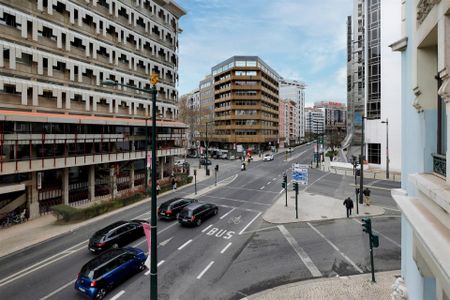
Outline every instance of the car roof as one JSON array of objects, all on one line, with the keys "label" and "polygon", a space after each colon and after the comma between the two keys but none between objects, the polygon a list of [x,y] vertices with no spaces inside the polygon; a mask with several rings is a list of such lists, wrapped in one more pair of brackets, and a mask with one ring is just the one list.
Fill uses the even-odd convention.
[{"label": "car roof", "polygon": [[123,221],[118,221],[107,226],[101,229],[96,232],[95,231],[95,235],[103,234],[107,233],[113,229],[114,229],[127,223],[129,222],[125,221],[121,220]]},{"label": "car roof", "polygon": [[196,202],[192,203],[186,206],[184,209],[193,210],[202,206],[206,204],[212,204],[210,203],[199,203]]},{"label": "car roof", "polygon": [[89,270],[93,270],[119,256],[129,251],[123,248],[119,248],[117,249],[112,249],[108,250],[94,258],[88,262],[82,267],[84,268],[88,268]]}]

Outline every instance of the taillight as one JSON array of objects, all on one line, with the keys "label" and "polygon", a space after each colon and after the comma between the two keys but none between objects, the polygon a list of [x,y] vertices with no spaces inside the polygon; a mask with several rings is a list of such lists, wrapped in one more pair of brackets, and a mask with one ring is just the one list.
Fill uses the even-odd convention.
[{"label": "taillight", "polygon": [[168,214],[168,215],[172,213],[172,211],[170,210],[166,210],[166,214]]},{"label": "taillight", "polygon": [[99,243],[96,243],[96,246],[98,247],[102,247],[106,244],[103,242]]},{"label": "taillight", "polygon": [[195,221],[195,216],[192,216],[191,219],[191,221]]},{"label": "taillight", "polygon": [[95,280],[90,283],[90,287],[95,287],[96,285],[96,281]]}]

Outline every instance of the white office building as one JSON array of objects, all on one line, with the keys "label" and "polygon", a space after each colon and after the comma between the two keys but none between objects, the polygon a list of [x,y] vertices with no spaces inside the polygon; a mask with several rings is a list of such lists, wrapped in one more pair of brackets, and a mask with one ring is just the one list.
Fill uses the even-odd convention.
[{"label": "white office building", "polygon": [[305,87],[306,87],[305,83],[295,80],[281,79],[279,86],[279,95],[280,99],[285,100],[292,100],[296,102],[297,115],[298,123],[298,130],[295,131],[298,132],[299,143],[305,136],[305,130],[304,126],[305,122],[304,112],[305,104]]}]

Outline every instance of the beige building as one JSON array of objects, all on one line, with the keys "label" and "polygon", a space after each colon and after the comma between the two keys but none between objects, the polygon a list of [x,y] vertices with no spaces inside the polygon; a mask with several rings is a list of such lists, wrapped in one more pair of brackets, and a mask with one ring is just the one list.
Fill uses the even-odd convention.
[{"label": "beige building", "polygon": [[257,56],[234,56],[212,68],[212,74],[214,78],[215,108],[214,115],[215,134],[208,139],[218,148],[240,152],[249,149],[256,152],[265,150],[277,143],[278,135],[278,104],[279,100],[278,87],[279,75]]},{"label": "beige building", "polygon": [[30,218],[46,213],[52,205],[63,203],[73,205],[131,192],[143,186],[146,168],[145,157],[145,130],[151,109],[150,94],[123,87],[118,88],[102,85],[102,81],[107,79],[141,88],[149,88],[149,74],[159,73],[160,81],[157,86],[158,142],[158,177],[170,174],[173,156],[185,154],[181,144],[185,125],[176,121],[178,115],[176,82],[178,62],[177,52],[179,27],[178,20],[186,12],[172,0],[124,0],[59,0],[45,1],[5,0],[0,3],[0,187],[1,202],[0,217],[9,211],[27,208]]},{"label": "beige building", "polygon": [[298,127],[299,119],[299,111],[297,107],[297,102],[293,100],[285,99],[281,99],[279,103],[279,131],[278,144],[288,146],[293,145],[298,142],[299,138],[299,125]]}]

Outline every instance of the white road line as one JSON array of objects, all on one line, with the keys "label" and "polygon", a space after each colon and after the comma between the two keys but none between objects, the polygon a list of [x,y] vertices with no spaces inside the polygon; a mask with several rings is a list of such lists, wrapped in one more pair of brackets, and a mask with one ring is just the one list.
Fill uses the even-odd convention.
[{"label": "white road line", "polygon": [[[178,225],[178,222],[176,222],[163,229],[159,231],[158,230],[158,235],[172,227]],[[146,238],[144,237],[141,241],[136,243],[136,244],[133,245],[133,247],[136,247],[142,244],[142,243],[146,242]]]},{"label": "white road line", "polygon": [[71,281],[66,284],[55,290],[51,293],[41,298],[40,299],[40,300],[44,300],[48,299],[61,291],[71,285],[75,283],[76,280],[73,280]]},{"label": "white road line", "polygon": [[197,279],[201,279],[201,278],[208,270],[214,263],[214,261],[211,261],[206,267],[197,277]]},{"label": "white road line", "polygon": [[[261,203],[259,202],[255,202],[244,200],[235,199],[223,197],[212,196],[208,195],[204,195],[201,197],[217,199],[221,199],[231,201],[243,203],[248,203],[256,205],[268,206],[272,206],[272,204]],[[254,191],[258,191],[260,190],[256,190]],[[265,191],[268,192],[270,191]]]},{"label": "white road line", "polygon": [[363,273],[363,270],[361,269],[347,256],[333,243],[327,238],[317,229],[311,224],[308,222],[307,224],[320,236],[326,241],[343,257],[355,268],[358,272]]},{"label": "white road line", "polygon": [[148,270],[145,274],[145,276],[148,276],[150,274],[150,270]]},{"label": "white road line", "polygon": [[192,239],[189,240],[183,244],[183,245],[178,248],[178,250],[181,250],[190,243],[192,242]]},{"label": "white road line", "polygon": [[262,213],[260,212],[240,231],[239,234],[240,235],[255,221]]},{"label": "white road line", "polygon": [[278,179],[276,178],[271,179],[274,181],[275,181]]},{"label": "white road line", "polygon": [[231,246],[232,242],[229,243],[222,249],[220,253],[222,254]]},{"label": "white road line", "polygon": [[266,187],[264,186],[263,186],[259,189],[262,190]]},{"label": "white road line", "polygon": [[120,292],[115,295],[111,298],[109,299],[112,300],[116,300],[124,294],[125,292],[126,291],[122,290]]},{"label": "white road line", "polygon": [[161,266],[165,261],[166,260],[161,260],[157,265],[157,267]]},{"label": "white road line", "polygon": [[310,187],[323,178],[329,175],[330,174],[332,173],[327,173],[323,175],[314,181],[303,189],[303,191],[305,191]]},{"label": "white road line", "polygon": [[309,256],[304,250],[303,248],[299,246],[299,245],[295,239],[290,233],[283,225],[279,225],[278,227],[280,231],[284,236],[289,243],[302,261],[306,266],[314,277],[320,277],[323,275],[322,274],[318,269]]},{"label": "white road line", "polygon": [[271,184],[271,182],[270,180],[267,184],[267,185]]},{"label": "white road line", "polygon": [[212,224],[208,226],[201,231],[204,232],[208,230],[212,225]]},{"label": "white road line", "polygon": [[[235,208],[232,209],[222,216],[221,215],[220,219],[226,218],[225,217],[231,213],[231,212],[235,210]],[[204,232],[203,230],[202,232]],[[208,227],[209,229],[209,226]]]},{"label": "white road line", "polygon": [[285,190],[286,189],[284,189],[280,191],[279,194],[283,193]]},{"label": "white road line", "polygon": [[[388,237],[384,234],[378,231],[374,230],[373,231],[373,232],[382,236],[389,241],[398,247],[401,248],[401,245],[397,243],[397,242],[392,239]],[[359,224],[361,224],[363,223],[355,219],[352,219]]]}]

